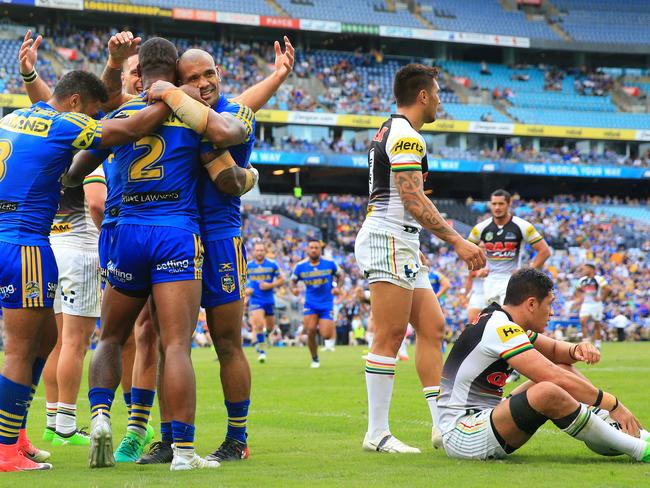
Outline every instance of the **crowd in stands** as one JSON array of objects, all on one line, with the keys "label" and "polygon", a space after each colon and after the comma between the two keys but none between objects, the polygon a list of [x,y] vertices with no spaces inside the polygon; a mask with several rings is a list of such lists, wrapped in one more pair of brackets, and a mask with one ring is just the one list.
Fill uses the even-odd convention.
[{"label": "crowd in stands", "polygon": [[[566,196],[550,202],[521,201],[516,196],[515,213],[533,222],[553,249],[552,256],[547,263],[546,270],[556,281],[555,315],[549,330],[569,336],[577,332],[577,309],[573,300],[579,265],[593,261],[614,291],[605,306],[607,322],[621,315],[626,319],[628,338],[647,338],[650,325],[650,290],[647,286],[650,273],[650,224],[613,216],[594,210],[598,205],[615,204],[646,205],[650,202],[594,197],[581,200]],[[354,240],[365,214],[366,199],[360,197],[322,195],[312,199],[308,198],[270,207],[247,206],[244,231],[249,247],[259,239],[266,243],[269,255],[277,260],[287,277],[297,262],[304,258],[308,239],[320,234],[326,245],[324,255],[335,260],[344,271],[345,277],[340,295],[336,298],[337,326],[355,338],[354,328],[367,327],[367,304],[363,298],[366,284],[354,260]],[[464,326],[466,321],[466,299],[464,287],[467,271],[452,250],[433,236],[423,232],[420,247],[433,264],[433,268],[451,281],[451,288],[441,300],[448,327],[447,336],[452,339]],[[284,337],[280,333],[277,338],[288,343],[299,342],[301,302],[285,286],[278,290],[276,300],[287,325]],[[312,225],[315,232],[304,235],[272,227],[256,216],[270,212],[284,215],[298,222]],[[466,203],[473,209],[477,221],[487,217],[486,203],[470,201]],[[524,263],[530,259],[528,248]],[[618,337],[613,327],[612,336]]]}]

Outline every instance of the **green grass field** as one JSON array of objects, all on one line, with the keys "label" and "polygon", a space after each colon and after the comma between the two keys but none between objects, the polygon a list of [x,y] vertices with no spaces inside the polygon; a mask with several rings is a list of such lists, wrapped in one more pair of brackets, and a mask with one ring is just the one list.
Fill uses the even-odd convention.
[{"label": "green grass field", "polygon": [[[224,465],[220,469],[197,472],[170,473],[168,466],[119,465],[112,469],[90,470],[87,466],[87,448],[45,446],[40,439],[45,422],[43,388],[39,388],[30,414],[29,431],[34,443],[52,450],[53,471],[0,475],[0,486],[56,486],[63,488],[74,486],[121,487],[154,486],[244,486],[248,487],[289,486],[380,486],[473,487],[502,486],[633,487],[650,486],[650,465],[634,464],[625,457],[606,458],[595,455],[581,443],[561,433],[551,424],[542,428],[531,442],[505,461],[489,462],[463,462],[451,460],[430,446],[430,419],[412,361],[398,364],[391,416],[392,431],[402,440],[423,450],[421,455],[397,456],[366,453],[360,449],[366,425],[366,395],[361,347],[339,347],[335,353],[324,353],[320,370],[310,370],[307,350],[303,348],[270,350],[268,364],[257,364],[252,350],[247,350],[253,373],[253,390],[249,424],[250,459],[244,462]],[[582,368],[596,384],[619,395],[646,425],[650,424],[650,405],[648,401],[650,344],[646,343],[605,344],[601,365]],[[203,456],[218,446],[225,434],[225,411],[219,380],[218,365],[211,350],[195,350],[193,355],[198,384],[197,451]],[[119,443],[126,424],[126,411],[119,391],[112,414],[115,444]],[[88,425],[87,387],[84,379],[79,405],[81,425]],[[158,428],[157,411],[154,415],[154,426]]]}]

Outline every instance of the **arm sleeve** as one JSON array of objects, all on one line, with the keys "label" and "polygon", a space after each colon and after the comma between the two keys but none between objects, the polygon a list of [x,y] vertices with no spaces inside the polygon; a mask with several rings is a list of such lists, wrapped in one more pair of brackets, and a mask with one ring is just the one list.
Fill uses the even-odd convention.
[{"label": "arm sleeve", "polygon": [[524,236],[524,241],[531,245],[543,240],[543,236],[537,231],[533,225],[528,222],[524,221],[525,225],[522,229]]},{"label": "arm sleeve", "polygon": [[91,183],[101,183],[106,185],[106,180],[102,165],[100,165],[91,173],[84,178],[83,185]]},{"label": "arm sleeve", "polygon": [[290,280],[297,281],[295,282],[300,281],[299,274],[299,269],[300,265],[297,265],[293,270],[291,275]]},{"label": "arm sleeve", "polygon": [[492,356],[507,360],[534,347],[526,332],[518,325],[505,319],[504,321],[493,323],[488,322],[485,329],[482,342],[482,347]]},{"label": "arm sleeve", "polygon": [[424,140],[420,134],[413,130],[394,137],[389,137],[386,147],[392,172],[409,171],[418,171],[422,169],[422,161],[426,153],[426,145]]},{"label": "arm sleeve", "polygon": [[273,279],[277,278],[280,274],[280,272],[279,265],[274,261],[272,262],[273,274]]},{"label": "arm sleeve", "polygon": [[246,129],[247,136],[246,141],[248,142],[254,133],[256,120],[254,112],[248,107],[245,105],[231,102],[224,108],[223,112],[229,113],[239,120],[245,125]]},{"label": "arm sleeve", "polygon": [[608,285],[608,283],[603,276],[597,274],[595,278],[600,288],[604,287]]},{"label": "arm sleeve", "polygon": [[478,225],[472,228],[469,235],[468,236],[467,240],[468,240],[473,243],[478,245],[480,243],[481,233],[479,229]]},{"label": "arm sleeve", "polygon": [[70,144],[72,148],[81,150],[98,148],[102,141],[102,123],[86,115],[79,113],[67,112],[60,115],[60,128],[62,135],[66,142]]}]

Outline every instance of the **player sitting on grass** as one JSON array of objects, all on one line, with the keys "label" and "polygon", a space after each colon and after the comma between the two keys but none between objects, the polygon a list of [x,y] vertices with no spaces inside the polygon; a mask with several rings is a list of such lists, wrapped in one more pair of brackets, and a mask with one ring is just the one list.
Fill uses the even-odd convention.
[{"label": "player sitting on grass", "polygon": [[[560,366],[582,361],[592,363],[599,359],[599,352],[590,343],[572,344],[537,334],[543,331],[552,313],[553,283],[543,272],[530,268],[517,271],[509,280],[503,307],[493,303],[482,312],[475,324],[466,328],[455,344],[443,368],[442,390],[438,403],[444,448],[448,456],[463,459],[502,459],[526,443],[548,419],[564,432],[587,443],[604,447],[626,454],[638,461],[650,462],[650,444],[639,438],[641,426],[635,416],[613,395],[597,388],[584,379]],[[513,367],[536,383],[502,402],[503,386]],[[620,431],[592,413],[587,404],[609,411],[610,418],[621,426]]]}]

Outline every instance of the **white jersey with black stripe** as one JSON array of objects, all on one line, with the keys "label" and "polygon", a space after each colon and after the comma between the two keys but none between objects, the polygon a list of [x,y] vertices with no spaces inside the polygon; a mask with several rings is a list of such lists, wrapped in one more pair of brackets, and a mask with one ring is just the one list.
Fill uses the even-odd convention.
[{"label": "white jersey with black stripe", "polygon": [[384,122],[371,142],[368,155],[369,171],[369,200],[367,217],[363,225],[377,230],[396,230],[417,233],[421,228],[420,224],[405,210],[395,182],[395,173],[406,171],[421,171],[426,179],[428,168],[426,144],[421,134],[413,128],[407,118],[399,114],[393,114],[390,119]]}]

